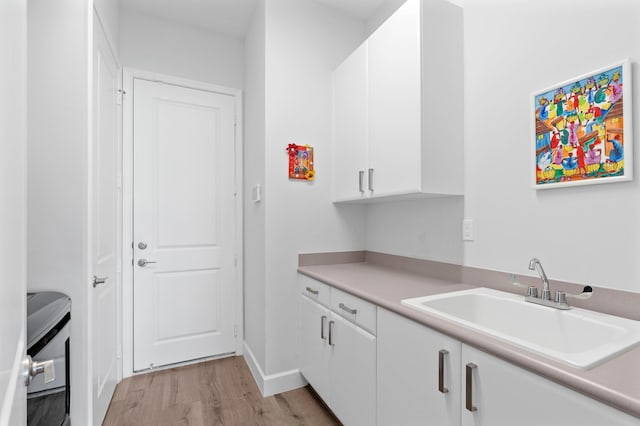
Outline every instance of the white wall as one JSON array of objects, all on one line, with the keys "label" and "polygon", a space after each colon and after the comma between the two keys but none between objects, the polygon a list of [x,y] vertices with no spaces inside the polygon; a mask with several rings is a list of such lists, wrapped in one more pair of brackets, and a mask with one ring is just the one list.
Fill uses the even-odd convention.
[{"label": "white wall", "polygon": [[241,40],[143,15],[132,9],[122,8],[120,12],[120,57],[122,66],[148,71],[235,88],[243,88],[243,75],[244,59],[243,42]]},{"label": "white wall", "polygon": [[461,238],[461,224],[463,217],[464,201],[463,197],[447,197],[443,198],[420,199],[381,203],[368,206],[366,217],[366,250],[457,264],[463,264],[463,248]]},{"label": "white wall", "polygon": [[[26,120],[27,13],[25,2],[20,0],[2,1],[0,8],[0,50],[4,58],[0,62],[0,153],[0,349],[0,424],[25,424],[24,386],[16,380],[19,366],[15,364],[17,351],[24,353],[25,340],[26,238]],[[14,406],[23,410],[13,410],[12,418],[10,412],[14,399],[13,394],[18,399]]]},{"label": "white wall", "polygon": [[[627,57],[637,60],[640,55],[639,3],[617,0],[606,4],[614,15],[615,39],[587,31],[580,23],[592,22],[601,12],[603,4],[595,0],[558,2],[551,0],[532,2],[455,0],[464,10],[465,58],[465,183],[464,217],[475,219],[475,241],[464,243],[463,264],[470,266],[534,275],[527,268],[529,259],[535,255],[542,260],[550,278],[640,292],[640,265],[636,259],[640,244],[640,198],[637,176],[633,182],[535,192],[530,186],[530,96],[532,92],[583,74]],[[450,248],[460,245],[460,226],[452,219],[460,216],[459,205],[442,205],[440,200],[425,200],[409,208],[405,202],[370,206],[367,221],[367,250],[443,260],[447,253],[420,248],[421,235],[426,235],[426,241],[441,241]],[[550,18],[549,9],[556,16],[571,16],[572,25],[563,25]],[[398,0],[389,0],[381,10],[391,10]],[[639,122],[640,111],[637,107],[632,121]],[[372,28],[383,16],[378,16],[367,25]],[[634,80],[638,81],[638,66],[634,61]],[[637,84],[634,90],[636,99],[640,90]],[[416,224],[430,229],[423,232]],[[426,225],[436,217],[436,224]],[[393,225],[393,232],[384,230]],[[502,162],[496,167],[496,159]]]},{"label": "white wall", "polygon": [[[632,58],[635,84],[639,82],[637,61],[640,56],[640,3],[623,0],[608,0],[604,16],[603,3],[596,0],[580,0],[562,1],[545,0],[522,2],[494,1],[465,1],[465,72],[466,76],[465,129],[466,186],[465,216],[476,221],[476,241],[465,246],[466,265],[530,274],[527,268],[529,258],[535,256],[541,259],[550,278],[640,292],[640,264],[637,259],[640,247],[640,186],[637,174],[633,182],[541,191],[530,189],[531,93],[628,57]],[[640,122],[640,108],[636,108],[632,118],[636,125]],[[636,84],[633,98],[639,99],[640,85]]]},{"label": "white wall", "polygon": [[373,14],[366,22],[366,28],[367,36],[371,35],[374,31],[396,11],[400,6],[406,2],[406,0],[384,0],[378,8]]},{"label": "white wall", "polygon": [[120,0],[93,0],[94,7],[97,12],[101,24],[111,48],[115,50],[116,57],[119,57],[119,47],[120,41],[119,26]]},{"label": "white wall", "polygon": [[86,265],[87,205],[87,175],[90,105],[89,84],[89,54],[92,14],[90,3],[73,0],[28,0],[28,75],[27,218],[27,286],[29,291],[59,290],[72,298],[71,349],[72,368],[71,375],[72,398],[71,403],[72,423],[86,424],[91,412],[91,393],[89,369],[89,340],[88,293],[90,286]]},{"label": "white wall", "polygon": [[264,2],[258,2],[245,42],[245,55],[244,140],[244,159],[243,163],[244,185],[244,339],[260,366],[265,366],[265,292],[265,202],[255,203],[251,201],[252,188],[258,184],[264,187],[265,177],[265,13]]},{"label": "white wall", "polygon": [[[264,273],[264,307],[254,305],[259,299],[245,305],[247,336],[264,331],[264,363],[260,366],[266,375],[298,369],[299,318],[297,283],[297,255],[302,252],[332,251],[361,249],[364,245],[364,213],[361,206],[335,206],[330,202],[331,138],[332,117],[331,72],[364,37],[364,25],[308,0],[267,0],[265,12],[266,48],[265,65],[265,89],[264,190],[264,199],[261,207],[253,206],[264,210],[264,231],[265,269],[256,273]],[[289,143],[308,144],[315,148],[316,180],[312,182],[288,180],[288,156],[285,149]],[[247,206],[245,233],[260,226],[260,214],[251,216],[251,206]],[[246,251],[245,263],[259,265],[261,255]],[[264,314],[261,325],[249,320],[253,310]],[[261,282],[251,282],[255,277],[245,276],[245,288],[247,292]],[[245,148],[248,166],[251,146]],[[247,86],[247,101],[253,96]],[[262,349],[251,347],[254,354]],[[257,183],[248,179],[247,186]],[[263,101],[256,95],[257,102]]]}]

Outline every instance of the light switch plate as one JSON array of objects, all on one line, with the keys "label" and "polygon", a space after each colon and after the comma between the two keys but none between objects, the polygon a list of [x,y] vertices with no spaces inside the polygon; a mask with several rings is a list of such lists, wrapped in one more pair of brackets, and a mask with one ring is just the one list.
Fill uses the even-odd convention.
[{"label": "light switch plate", "polygon": [[256,184],[252,189],[252,198],[251,198],[253,202],[260,202],[262,197],[262,191],[261,186],[260,184]]}]

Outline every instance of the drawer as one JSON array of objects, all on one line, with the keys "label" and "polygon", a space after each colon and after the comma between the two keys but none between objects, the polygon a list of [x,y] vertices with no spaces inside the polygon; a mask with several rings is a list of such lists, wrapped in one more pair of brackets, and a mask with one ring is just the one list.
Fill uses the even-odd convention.
[{"label": "drawer", "polygon": [[326,284],[301,274],[298,274],[299,287],[300,293],[321,304],[328,307],[330,303],[330,287]]},{"label": "drawer", "polygon": [[375,335],[376,331],[376,306],[368,302],[350,294],[335,288],[331,288],[331,310],[339,314],[350,321],[356,324]]}]

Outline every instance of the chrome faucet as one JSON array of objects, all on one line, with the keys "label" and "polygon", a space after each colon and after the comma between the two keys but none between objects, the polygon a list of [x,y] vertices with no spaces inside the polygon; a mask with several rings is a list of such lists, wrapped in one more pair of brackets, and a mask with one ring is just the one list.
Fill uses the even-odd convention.
[{"label": "chrome faucet", "polygon": [[[581,294],[568,294],[562,291],[557,291],[554,300],[552,300],[549,286],[549,282],[545,272],[539,259],[535,258],[532,258],[529,263],[528,270],[534,270],[538,273],[543,284],[543,288],[541,297],[538,297],[537,288],[534,286],[529,286],[527,296],[525,296],[525,301],[537,304],[564,310],[570,309],[570,305],[566,302],[568,298],[582,299],[582,300],[590,298],[594,292],[591,286],[585,286]],[[512,284],[521,287],[527,287],[515,281],[515,275],[512,274]]]},{"label": "chrome faucet", "polygon": [[551,299],[548,279],[540,261],[538,258],[532,258],[529,262],[529,267],[528,265],[529,270],[533,270],[537,271],[542,281],[543,285],[543,289],[541,298],[544,300],[549,300]]}]

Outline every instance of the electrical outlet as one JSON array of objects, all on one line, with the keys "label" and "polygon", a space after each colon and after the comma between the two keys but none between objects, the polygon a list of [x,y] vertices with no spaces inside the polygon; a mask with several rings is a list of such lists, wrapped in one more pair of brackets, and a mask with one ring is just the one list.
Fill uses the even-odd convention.
[{"label": "electrical outlet", "polygon": [[462,237],[463,241],[473,241],[474,239],[474,226],[473,219],[464,219],[462,225]]}]

